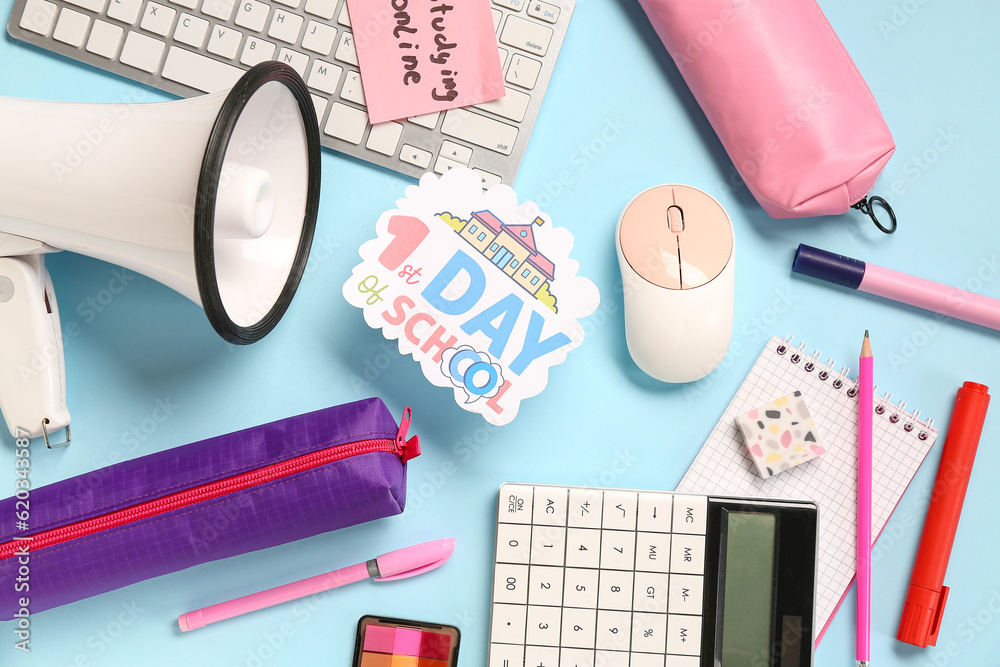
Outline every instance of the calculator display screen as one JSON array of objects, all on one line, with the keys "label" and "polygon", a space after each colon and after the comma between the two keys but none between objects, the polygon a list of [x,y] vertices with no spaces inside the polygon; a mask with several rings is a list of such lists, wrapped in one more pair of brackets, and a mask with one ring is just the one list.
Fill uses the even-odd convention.
[{"label": "calculator display screen", "polygon": [[725,511],[724,580],[722,632],[722,667],[756,667],[766,663],[773,634],[773,603],[776,523],[777,517],[770,513]]}]

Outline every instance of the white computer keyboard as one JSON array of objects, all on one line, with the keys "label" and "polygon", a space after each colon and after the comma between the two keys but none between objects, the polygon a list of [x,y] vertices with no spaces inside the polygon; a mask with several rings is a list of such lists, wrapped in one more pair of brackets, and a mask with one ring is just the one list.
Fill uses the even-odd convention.
[{"label": "white computer keyboard", "polygon": [[816,505],[810,502],[725,497],[589,487],[505,483],[499,491],[488,667],[706,667],[718,664],[807,667],[812,664],[813,615],[818,522]]},{"label": "white computer keyboard", "polygon": [[295,68],[308,84],[317,112],[324,146],[417,178],[428,170],[442,173],[456,166],[469,166],[479,173],[485,186],[514,181],[575,6],[575,0],[492,0],[491,6],[505,80],[506,96],[493,102],[374,125],[368,122],[346,0],[16,0],[7,29],[13,37],[184,97],[227,89],[250,67],[265,60],[279,60]]}]

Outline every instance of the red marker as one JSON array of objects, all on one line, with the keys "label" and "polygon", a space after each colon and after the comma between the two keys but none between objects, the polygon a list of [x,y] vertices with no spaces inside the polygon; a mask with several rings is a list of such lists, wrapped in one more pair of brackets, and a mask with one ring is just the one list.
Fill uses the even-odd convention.
[{"label": "red marker", "polygon": [[949,589],[943,583],[990,398],[987,386],[972,382],[965,382],[964,386],[958,390],[912,574],[896,639],[921,647],[936,644]]}]

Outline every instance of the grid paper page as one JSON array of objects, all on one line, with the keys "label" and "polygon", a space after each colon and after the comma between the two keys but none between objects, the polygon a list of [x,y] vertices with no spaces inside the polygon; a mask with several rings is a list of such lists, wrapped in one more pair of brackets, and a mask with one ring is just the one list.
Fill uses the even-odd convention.
[{"label": "grid paper page", "polygon": [[[772,337],[676,489],[680,492],[810,499],[818,502],[820,523],[816,620],[817,645],[856,574],[858,401],[855,381],[831,369],[832,362],[820,364],[818,352],[807,357],[803,344],[794,349],[790,342]],[[765,480],[758,476],[735,420],[737,416],[796,390],[802,391],[818,430],[820,440],[826,449],[826,454]],[[879,395],[875,397],[873,427],[873,491],[872,530],[876,539],[938,435],[931,420],[925,424]]]}]

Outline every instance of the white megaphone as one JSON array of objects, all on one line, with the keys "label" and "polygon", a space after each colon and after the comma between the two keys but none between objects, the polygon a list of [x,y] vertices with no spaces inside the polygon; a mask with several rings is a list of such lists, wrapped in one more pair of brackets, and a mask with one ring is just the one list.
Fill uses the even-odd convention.
[{"label": "white megaphone", "polygon": [[320,166],[318,122],[308,90],[294,69],[274,61],[255,66],[238,80],[232,90],[174,102],[132,105],[70,104],[0,98],[0,409],[13,436],[45,437],[66,426],[69,440],[62,339],[55,293],[44,263],[44,253],[66,249],[117,264],[160,281],[202,306],[215,330],[228,342],[243,344],[255,342],[272,330],[289,305],[302,275],[311,245],[319,204]]}]

